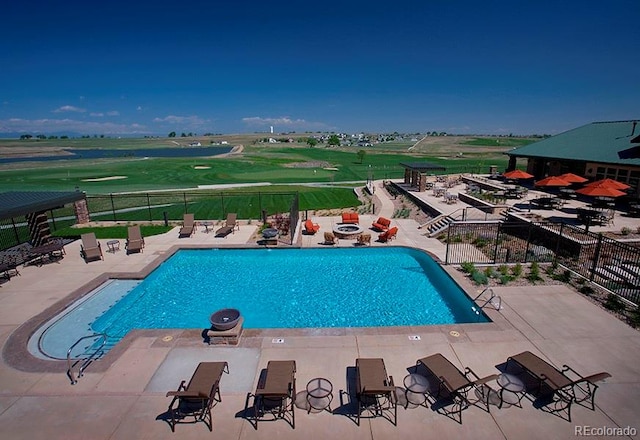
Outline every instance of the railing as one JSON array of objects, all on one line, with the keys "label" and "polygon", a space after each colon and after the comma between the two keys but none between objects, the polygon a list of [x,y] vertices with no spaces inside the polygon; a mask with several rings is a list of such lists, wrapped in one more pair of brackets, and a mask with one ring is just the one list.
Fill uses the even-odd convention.
[{"label": "railing", "polygon": [[[100,357],[104,353],[103,349],[107,341],[107,335],[104,333],[97,333],[80,338],[68,349],[67,356],[67,362],[68,366],[67,375],[71,381],[72,385],[77,383],[77,378],[82,377],[84,371],[92,362]],[[88,353],[88,356],[75,359],[71,359],[71,354],[74,348],[85,339],[89,339],[92,338],[96,339],[100,337],[101,341],[92,353]],[[77,377],[74,373],[74,369],[79,364]],[[92,343],[90,347],[95,347],[99,339]]]},{"label": "railing", "polygon": [[[501,296],[496,295],[492,288],[489,287],[484,289],[481,293],[474,298],[474,302],[479,305],[481,310],[488,305],[492,306],[495,310],[499,311],[502,309],[501,300]],[[482,297],[487,291],[490,292],[489,298],[482,298],[483,302],[482,304],[478,304],[476,301]]]}]

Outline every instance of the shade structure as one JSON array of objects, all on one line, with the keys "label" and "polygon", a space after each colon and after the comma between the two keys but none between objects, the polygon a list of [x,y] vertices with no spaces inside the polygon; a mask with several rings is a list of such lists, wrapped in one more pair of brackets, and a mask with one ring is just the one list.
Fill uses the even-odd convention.
[{"label": "shade structure", "polygon": [[535,187],[562,187],[569,186],[571,183],[557,176],[549,176],[535,183]]},{"label": "shade structure", "polygon": [[518,169],[507,172],[503,174],[503,176],[508,179],[529,179],[534,177],[534,176],[524,171]]},{"label": "shade structure", "polygon": [[580,189],[576,190],[576,193],[589,196],[600,197],[610,197],[614,198],[626,195],[626,193],[617,189],[604,185],[590,185]]},{"label": "shade structure", "polygon": [[571,173],[566,173],[559,176],[556,176],[570,183],[583,183],[588,181],[588,179],[578,175]]},{"label": "shade structure", "polygon": [[599,186],[603,186],[619,190],[624,190],[630,188],[630,186],[618,181],[609,178],[605,178],[597,181],[592,182],[584,186],[586,187]]}]

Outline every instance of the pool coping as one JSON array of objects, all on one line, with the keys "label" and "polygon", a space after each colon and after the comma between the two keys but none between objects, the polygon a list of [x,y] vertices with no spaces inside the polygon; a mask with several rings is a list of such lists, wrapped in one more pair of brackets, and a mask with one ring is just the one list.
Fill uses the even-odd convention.
[{"label": "pool coping", "polygon": [[[38,358],[28,351],[28,341],[44,323],[110,279],[143,279],[179,250],[198,249],[262,249],[264,246],[248,245],[221,245],[217,246],[180,244],[171,246],[166,251],[157,251],[155,259],[137,272],[104,272],[73,291],[65,297],[20,325],[8,338],[3,348],[2,356],[7,365],[24,372],[46,372],[59,373],[67,371],[68,365],[66,360],[46,359]],[[326,336],[392,335],[423,333],[444,333],[447,338],[456,341],[464,337],[466,330],[475,330],[480,326],[483,330],[508,331],[515,327],[497,310],[488,308],[483,310],[491,322],[438,325],[379,327],[348,327],[243,329],[242,335],[236,347],[255,347],[260,345],[263,338]],[[151,346],[192,346],[200,339],[199,346],[208,346],[202,336],[205,329],[139,329],[128,332],[107,354],[92,365],[92,372],[104,373],[138,338],[157,338]],[[445,265],[438,256],[426,250],[409,246],[398,245],[393,247],[401,247],[426,253],[444,270],[469,298],[473,303],[476,296],[473,293],[477,286],[473,286],[467,278],[452,266]],[[288,246],[287,249],[304,249],[300,246]]]}]

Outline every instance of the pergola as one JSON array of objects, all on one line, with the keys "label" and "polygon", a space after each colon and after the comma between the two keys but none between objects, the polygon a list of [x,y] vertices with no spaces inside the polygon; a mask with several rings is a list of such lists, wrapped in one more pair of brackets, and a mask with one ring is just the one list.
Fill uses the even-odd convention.
[{"label": "pergola", "polygon": [[[10,240],[0,240],[0,248],[4,248],[3,242],[24,241],[18,231],[16,219],[22,216],[26,217],[29,229],[29,235],[33,245],[38,245],[47,240],[49,231],[47,212],[64,206],[73,203],[76,216],[78,223],[86,223],[89,219],[85,193],[78,191],[61,192],[39,191],[13,191],[0,193],[0,222],[11,227],[3,228],[0,238],[11,229],[14,235]],[[22,223],[24,219],[17,222]]]},{"label": "pergola", "polygon": [[447,167],[428,162],[405,162],[399,164],[405,168],[404,175],[404,183],[413,187],[417,185],[419,193],[426,190],[426,173],[436,171],[445,171]]}]

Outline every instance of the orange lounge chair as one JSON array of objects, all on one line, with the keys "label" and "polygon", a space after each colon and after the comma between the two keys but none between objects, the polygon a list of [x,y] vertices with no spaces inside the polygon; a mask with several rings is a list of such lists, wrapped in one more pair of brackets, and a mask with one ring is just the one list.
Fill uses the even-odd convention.
[{"label": "orange lounge chair", "polygon": [[319,225],[314,223],[309,219],[308,218],[305,222],[305,232],[308,234],[312,235],[316,233],[320,229]]},{"label": "orange lounge chair", "polygon": [[378,241],[382,242],[386,242],[391,240],[394,239],[397,233],[398,229],[397,227],[393,227],[379,235]]},{"label": "orange lounge chair", "polygon": [[383,217],[379,217],[373,224],[372,222],[372,228],[377,231],[384,231],[388,230],[390,226],[391,220],[388,219]]}]

